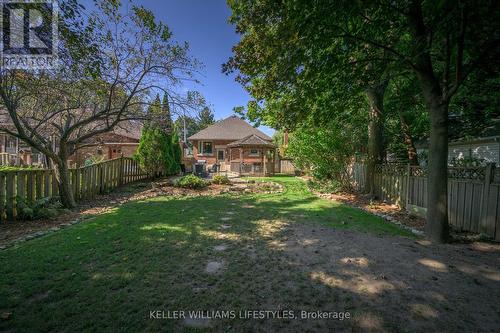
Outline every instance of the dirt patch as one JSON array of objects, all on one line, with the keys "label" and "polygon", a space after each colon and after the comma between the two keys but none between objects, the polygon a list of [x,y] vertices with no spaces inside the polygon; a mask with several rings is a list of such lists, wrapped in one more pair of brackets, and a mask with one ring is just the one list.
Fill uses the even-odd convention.
[{"label": "dirt patch", "polygon": [[[287,261],[310,277],[318,286],[339,290],[341,295],[338,300],[323,304],[323,308],[348,309],[353,313],[352,326],[363,331],[406,331],[413,332],[436,331],[477,331],[492,332],[500,328],[500,318],[498,311],[498,300],[500,296],[500,244],[487,244],[481,243],[437,245],[399,237],[384,237],[351,231],[337,230],[312,224],[281,224],[282,232],[286,232],[286,237],[269,239],[269,246],[281,250]],[[328,328],[316,330],[327,332]]]},{"label": "dirt patch", "polygon": [[406,226],[420,231],[424,230],[426,222],[424,218],[419,217],[408,214],[407,212],[396,205],[376,200],[372,200],[369,195],[367,195],[356,193],[316,193],[320,197],[340,202],[351,206],[360,208],[371,213],[382,215],[390,217]]}]

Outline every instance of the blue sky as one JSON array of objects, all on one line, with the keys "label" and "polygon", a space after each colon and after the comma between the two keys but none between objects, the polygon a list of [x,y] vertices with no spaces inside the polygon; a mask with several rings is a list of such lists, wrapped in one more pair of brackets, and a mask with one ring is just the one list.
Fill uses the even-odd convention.
[{"label": "blue sky", "polygon": [[[190,44],[191,55],[203,63],[200,79],[201,84],[192,88],[199,91],[205,96],[208,103],[215,112],[216,119],[222,119],[233,114],[232,109],[236,106],[245,105],[250,98],[243,87],[235,81],[233,76],[227,76],[221,72],[221,66],[231,55],[231,47],[239,41],[239,35],[235,33],[235,28],[227,22],[230,15],[230,10],[227,6],[225,0],[134,0],[134,4],[141,4],[146,8],[152,10],[157,18],[167,24],[172,31],[175,39],[182,42],[186,41]],[[263,126],[258,127],[270,136],[275,130]],[[88,4],[90,0],[81,0],[84,5]]]}]

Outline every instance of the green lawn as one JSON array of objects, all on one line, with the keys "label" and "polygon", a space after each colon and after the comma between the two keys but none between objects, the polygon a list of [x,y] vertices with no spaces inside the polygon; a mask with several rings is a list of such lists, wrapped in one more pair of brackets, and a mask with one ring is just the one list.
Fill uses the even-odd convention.
[{"label": "green lawn", "polygon": [[[149,310],[201,309],[257,309],[274,304],[276,300],[284,304],[299,304],[314,308],[320,300],[331,300],[337,298],[337,290],[324,291],[317,288],[304,272],[291,266],[269,243],[271,237],[282,237],[278,233],[270,236],[263,231],[269,221],[284,221],[288,223],[321,223],[333,228],[345,228],[380,234],[411,236],[408,232],[379,218],[341,204],[318,198],[308,192],[303,182],[291,177],[275,177],[271,179],[287,186],[285,193],[236,196],[224,195],[213,197],[162,197],[125,204],[109,213],[40,238],[26,242],[0,252],[0,313],[13,313],[8,320],[0,320],[0,330],[77,332],[82,331],[137,331],[165,329],[190,331],[178,320],[149,320]],[[208,330],[218,331],[230,324],[237,331],[251,330],[252,322],[236,319],[218,322]],[[207,263],[215,258],[222,258],[226,268],[218,274],[209,274],[204,271]],[[223,253],[215,251],[213,247],[222,243],[230,247]],[[290,291],[285,288],[291,280],[297,287]],[[221,231],[221,224],[230,224],[231,228]],[[230,221],[220,221],[222,216],[229,217]],[[253,249],[253,255],[248,254],[247,248]],[[285,325],[286,321],[276,324]]]}]

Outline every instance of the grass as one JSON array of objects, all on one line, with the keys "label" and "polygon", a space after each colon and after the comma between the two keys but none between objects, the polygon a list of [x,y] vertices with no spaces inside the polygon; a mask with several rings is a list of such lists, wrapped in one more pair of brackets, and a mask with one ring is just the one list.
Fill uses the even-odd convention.
[{"label": "grass", "polygon": [[[274,238],[284,237],[279,230],[265,230],[275,220],[291,223],[320,223],[333,228],[351,229],[378,234],[412,236],[409,232],[362,211],[337,203],[318,198],[310,193],[303,182],[291,177],[275,177],[271,179],[286,186],[285,193],[236,196],[227,195],[211,197],[160,197],[126,204],[92,220],[16,246],[0,252],[0,313],[12,313],[7,320],[0,319],[0,330],[73,332],[78,331],[151,331],[160,330],[191,331],[178,320],[149,320],[149,310],[166,310],[259,309],[276,304],[301,304],[304,308],[318,306],[339,296],[335,290],[325,290],[314,284],[304,272],[291,266],[268,242]],[[211,260],[222,260],[228,268],[215,276],[204,272],[206,263]],[[255,322],[236,319],[229,322],[240,331],[251,331]],[[228,244],[230,250],[223,253],[215,251],[213,247],[222,243]],[[223,222],[219,219],[229,210],[234,211],[230,222]],[[209,330],[219,331],[230,323],[223,320]],[[230,223],[232,227],[224,232],[220,228],[222,223]],[[285,325],[287,321],[279,321],[276,325]]]}]

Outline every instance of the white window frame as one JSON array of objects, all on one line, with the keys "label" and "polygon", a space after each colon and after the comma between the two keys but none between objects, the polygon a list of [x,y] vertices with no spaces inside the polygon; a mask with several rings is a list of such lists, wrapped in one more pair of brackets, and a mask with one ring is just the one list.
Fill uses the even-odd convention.
[{"label": "white window frame", "polygon": [[[213,142],[214,141],[199,141],[198,144],[198,155],[201,156],[214,156],[214,152],[215,148]],[[212,147],[212,152],[210,153],[206,153],[203,151],[204,143],[211,143]]]}]

